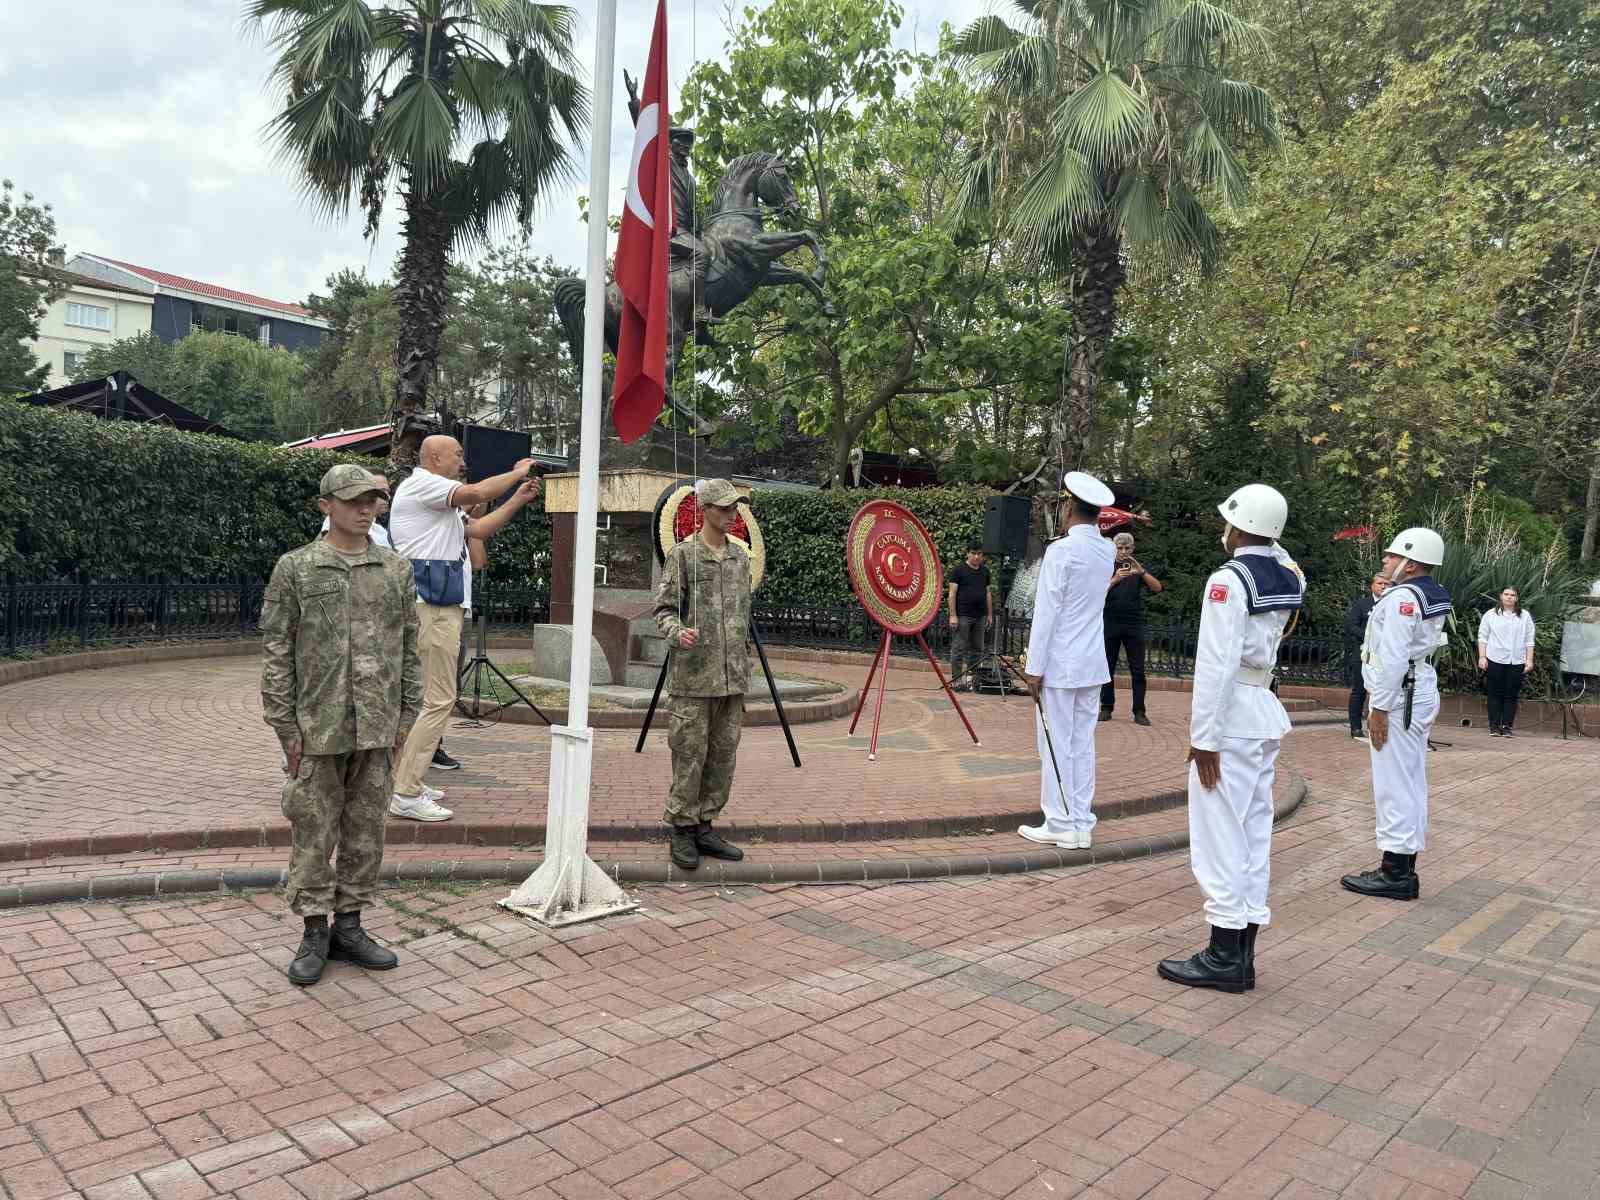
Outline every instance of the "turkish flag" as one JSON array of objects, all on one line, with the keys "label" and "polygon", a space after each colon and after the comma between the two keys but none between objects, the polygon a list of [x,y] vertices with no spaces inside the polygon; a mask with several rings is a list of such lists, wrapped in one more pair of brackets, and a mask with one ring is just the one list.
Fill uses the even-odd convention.
[{"label": "turkish flag", "polygon": [[613,396],[613,420],[623,443],[634,442],[650,429],[664,405],[669,316],[667,282],[670,240],[675,229],[668,150],[668,108],[666,102],[667,47],[664,0],[659,2],[643,84],[624,210],[614,268],[622,299]]}]

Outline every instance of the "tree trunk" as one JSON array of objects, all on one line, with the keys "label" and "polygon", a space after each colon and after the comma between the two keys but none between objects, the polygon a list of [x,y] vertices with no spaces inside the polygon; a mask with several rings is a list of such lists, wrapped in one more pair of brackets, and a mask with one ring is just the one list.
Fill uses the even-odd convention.
[{"label": "tree trunk", "polygon": [[1105,357],[1114,331],[1117,294],[1125,279],[1120,240],[1114,229],[1103,224],[1076,232],[1070,241],[1071,325],[1065,345],[1065,367],[1047,441],[1047,456],[1053,461],[1054,477],[1048,469],[1039,476],[1039,492],[1057,492],[1062,472],[1081,468],[1094,430],[1097,400]]},{"label": "tree trunk", "polygon": [[422,423],[429,415],[428,392],[437,370],[439,345],[449,298],[448,270],[451,233],[446,215],[426,197],[409,190],[405,196],[406,214],[403,225],[403,247],[397,267],[393,294],[399,320],[397,351],[397,381],[390,458],[395,467],[408,471],[415,464],[418,446],[425,431]]},{"label": "tree trunk", "polygon": [[1600,529],[1600,449],[1597,449],[1591,468],[1588,484],[1586,499],[1585,519],[1580,554],[1582,561],[1590,561],[1595,557],[1597,534]]}]

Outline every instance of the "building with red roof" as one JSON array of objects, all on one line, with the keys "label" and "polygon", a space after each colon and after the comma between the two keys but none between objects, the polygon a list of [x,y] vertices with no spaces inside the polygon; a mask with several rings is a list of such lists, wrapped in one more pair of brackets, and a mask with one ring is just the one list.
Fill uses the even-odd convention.
[{"label": "building with red roof", "polygon": [[329,325],[303,306],[95,254],[77,253],[65,265],[67,270],[112,286],[152,297],[150,331],[163,341],[174,342],[195,330],[224,332],[252,338],[262,344],[293,350],[318,345]]}]

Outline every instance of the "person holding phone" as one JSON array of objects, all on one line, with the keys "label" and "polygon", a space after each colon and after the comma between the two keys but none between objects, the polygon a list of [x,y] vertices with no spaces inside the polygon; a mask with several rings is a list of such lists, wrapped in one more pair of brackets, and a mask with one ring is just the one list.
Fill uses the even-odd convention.
[{"label": "person holding phone", "polygon": [[1099,721],[1111,720],[1115,705],[1115,674],[1121,652],[1126,653],[1131,680],[1133,721],[1143,727],[1151,724],[1146,713],[1145,634],[1144,592],[1161,593],[1164,585],[1134,557],[1135,542],[1132,534],[1125,531],[1114,535],[1116,557],[1112,576],[1107,586],[1104,608],[1104,640],[1108,669],[1112,677],[1101,688]]}]

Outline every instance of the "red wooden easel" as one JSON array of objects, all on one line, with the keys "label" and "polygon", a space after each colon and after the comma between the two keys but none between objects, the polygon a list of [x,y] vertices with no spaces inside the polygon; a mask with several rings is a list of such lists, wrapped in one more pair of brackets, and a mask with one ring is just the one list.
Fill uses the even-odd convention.
[{"label": "red wooden easel", "polygon": [[[853,736],[875,675],[882,669],[869,749],[868,762],[874,761],[889,668],[889,660],[894,634],[886,628],[862,690],[849,732]],[[913,635],[933,668],[941,684],[975,745],[981,745],[979,738],[956,697],[950,684],[943,673],[922,632],[918,631]]]}]

